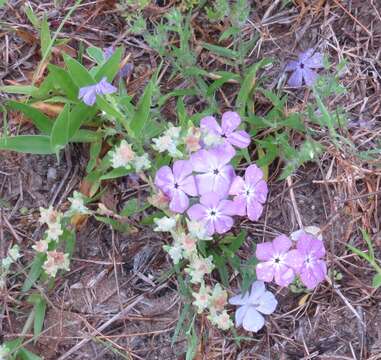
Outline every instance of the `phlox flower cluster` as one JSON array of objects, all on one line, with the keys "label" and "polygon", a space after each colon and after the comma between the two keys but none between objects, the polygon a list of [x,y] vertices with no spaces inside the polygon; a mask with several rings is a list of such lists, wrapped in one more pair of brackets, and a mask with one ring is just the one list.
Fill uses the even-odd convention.
[{"label": "phlox flower cluster", "polygon": [[[225,330],[233,326],[225,307],[227,303],[227,294],[218,283],[213,289],[205,284],[205,276],[209,275],[215,267],[212,256],[204,257],[199,254],[197,246],[199,240],[211,240],[214,234],[224,234],[232,228],[235,216],[246,216],[253,221],[258,220],[262,213],[268,190],[261,170],[254,163],[246,169],[243,177],[236,175],[232,162],[237,149],[247,148],[250,143],[250,136],[246,131],[238,129],[242,121],[236,112],[227,112],[222,115],[221,124],[213,117],[209,116],[202,119],[199,128],[192,126],[182,134],[181,129],[172,126],[160,137],[153,140],[153,148],[160,152],[166,152],[175,159],[173,166],[163,166],[157,170],[154,182],[158,191],[155,198],[151,197],[151,203],[156,203],[162,210],[167,205],[172,215],[153,220],[156,224],[155,231],[171,232],[173,243],[164,247],[176,265],[183,259],[188,262],[185,271],[189,276],[191,284],[198,290],[192,293],[194,300],[193,304],[199,313],[207,310],[209,320],[218,327]],[[186,220],[186,231],[182,225],[182,218]]]},{"label": "phlox flower cluster", "polygon": [[256,252],[256,256],[261,262],[257,265],[256,270],[257,278],[265,282],[269,282],[273,281],[280,286],[288,286],[293,282],[296,276],[299,276],[300,280],[308,289],[312,289],[325,279],[327,268],[324,259],[325,253],[325,249],[323,241],[314,235],[303,231],[299,231],[294,234],[296,245],[292,250],[293,242],[287,236],[283,235],[278,236],[271,242],[267,242],[257,245]]}]

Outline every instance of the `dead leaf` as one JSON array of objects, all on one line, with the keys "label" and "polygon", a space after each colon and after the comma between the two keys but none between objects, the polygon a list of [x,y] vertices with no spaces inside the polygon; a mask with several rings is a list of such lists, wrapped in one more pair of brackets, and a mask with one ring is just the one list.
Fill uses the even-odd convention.
[{"label": "dead leaf", "polygon": [[33,103],[31,106],[41,111],[45,114],[50,117],[55,117],[59,114],[60,114],[63,109],[64,105],[62,104],[54,104],[42,102],[35,102],[37,103]]}]

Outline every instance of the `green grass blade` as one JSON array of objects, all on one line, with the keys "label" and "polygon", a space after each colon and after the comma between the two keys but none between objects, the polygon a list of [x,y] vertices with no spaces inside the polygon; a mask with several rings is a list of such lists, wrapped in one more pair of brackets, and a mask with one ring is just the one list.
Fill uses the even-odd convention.
[{"label": "green grass blade", "polygon": [[16,136],[4,138],[0,138],[0,150],[7,150],[14,151],[22,153],[37,154],[45,155],[49,154],[53,154],[54,152],[50,144],[50,137],[42,135],[20,135]]}]

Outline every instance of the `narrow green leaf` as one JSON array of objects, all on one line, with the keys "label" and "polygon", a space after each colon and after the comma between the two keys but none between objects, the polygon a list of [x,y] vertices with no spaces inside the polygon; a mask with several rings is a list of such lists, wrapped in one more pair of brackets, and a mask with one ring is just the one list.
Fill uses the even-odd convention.
[{"label": "narrow green leaf", "polygon": [[79,129],[75,134],[74,136],[70,138],[70,142],[79,143],[91,143],[96,142],[101,140],[101,135],[98,133],[94,131],[83,129]]},{"label": "narrow green leaf", "polygon": [[231,243],[228,247],[230,251],[234,254],[241,246],[245,240],[247,235],[246,231],[242,230],[241,231],[238,236],[234,237],[231,242]]},{"label": "narrow green leaf", "polygon": [[48,68],[49,72],[53,75],[54,83],[57,87],[61,89],[69,99],[74,101],[78,101],[78,97],[79,91],[78,87],[74,82],[68,72],[62,68],[59,67],[49,63]]},{"label": "narrow green leaf", "polygon": [[40,276],[42,272],[42,266],[44,263],[46,258],[46,254],[42,253],[38,253],[35,257],[32,263],[32,265],[27,278],[26,278],[21,291],[25,292],[31,289],[31,288],[38,279]]},{"label": "narrow green leaf", "polygon": [[21,348],[17,353],[17,357],[21,359],[22,360],[42,360],[42,358],[36,355],[28,350],[24,348]]},{"label": "narrow green leaf", "polygon": [[135,199],[131,199],[126,202],[123,209],[120,214],[122,216],[129,217],[137,214],[143,211],[149,207],[150,207],[150,204],[148,203],[144,203],[139,206],[139,204],[138,200],[134,198]]},{"label": "narrow green leaf", "polygon": [[369,255],[355,247],[354,247],[351,245],[347,244],[347,246],[352,252],[361,257],[370,263],[372,262],[371,257],[370,259]]},{"label": "narrow green leaf", "polygon": [[381,273],[379,273],[375,275],[372,280],[372,287],[376,288],[376,289],[380,287],[381,285]]},{"label": "narrow green leaf", "polygon": [[227,267],[225,259],[221,256],[216,253],[213,253],[213,261],[215,264],[220,276],[222,282],[224,286],[228,287],[229,285],[229,276]]},{"label": "narrow green leaf", "polygon": [[367,244],[369,251],[369,255],[370,259],[374,261],[375,257],[372,241],[369,235],[365,229],[361,229],[361,232],[363,237]]},{"label": "narrow green leaf", "polygon": [[34,94],[34,93],[38,91],[38,88],[34,86],[28,85],[8,85],[6,86],[0,86],[0,92],[2,92],[10,94],[27,95],[30,96]]},{"label": "narrow green leaf", "polygon": [[66,66],[67,66],[68,72],[72,80],[78,87],[79,88],[86,86],[88,86],[96,83],[96,82],[85,67],[77,61],[69,56],[67,54],[64,58]]},{"label": "narrow green leaf", "polygon": [[112,170],[104,175],[100,177],[100,180],[106,180],[113,179],[125,176],[132,172],[132,169],[128,169],[121,167]]},{"label": "narrow green leaf", "polygon": [[102,49],[97,47],[90,47],[86,49],[86,51],[89,57],[94,60],[97,64],[101,64],[103,63],[105,59],[104,57],[104,53]]},{"label": "narrow green leaf", "polygon": [[61,149],[68,144],[69,140],[70,116],[70,109],[69,105],[65,105],[64,109],[63,109],[59,115],[55,120],[51,135],[51,146],[56,153]]},{"label": "narrow green leaf", "polygon": [[54,150],[52,148],[50,144],[50,137],[42,135],[19,135],[21,136],[16,136],[4,138],[0,138],[0,150],[9,150],[18,152],[22,153],[39,154],[43,155],[50,154],[54,154]]},{"label": "narrow green leaf", "polygon": [[40,335],[43,328],[43,325],[45,317],[46,309],[47,305],[44,299],[41,297],[40,301],[36,303],[34,309],[35,309],[34,328],[34,336],[37,337]]},{"label": "narrow green leaf", "polygon": [[73,107],[70,113],[69,139],[72,139],[78,131],[82,125],[83,124],[90,119],[96,114],[97,110],[95,107],[90,107],[86,105],[83,103],[79,103]]},{"label": "narrow green leaf", "polygon": [[50,59],[49,58],[51,54],[51,44],[52,40],[49,27],[49,24],[45,15],[41,23],[40,35],[41,49],[42,56],[46,59]]},{"label": "narrow green leaf", "polygon": [[71,230],[65,229],[63,235],[63,239],[65,242],[65,253],[68,253],[70,257],[73,255],[75,249],[76,239],[76,235],[75,231]]},{"label": "narrow green leaf", "polygon": [[180,332],[184,327],[184,322],[191,310],[191,306],[189,303],[185,303],[182,309],[179,317],[177,321],[176,328],[175,328],[173,336],[171,340],[171,346],[173,347],[177,339]]},{"label": "narrow green leaf", "polygon": [[112,82],[119,70],[119,67],[121,62],[122,52],[122,48],[117,48],[113,54],[107,61],[106,63],[102,65],[95,75],[95,79],[98,83],[104,77],[106,77],[109,82]]},{"label": "narrow green leaf", "polygon": [[239,52],[238,52],[234,50],[219,46],[211,44],[206,43],[202,43],[202,46],[206,49],[217,55],[233,59],[233,60],[237,60],[239,57]]},{"label": "narrow green leaf", "polygon": [[50,134],[53,127],[53,123],[51,119],[37,109],[29,105],[11,100],[7,102],[8,108],[21,112],[29,118],[37,128],[37,129],[46,134]]},{"label": "narrow green leaf", "polygon": [[[28,2],[27,1],[24,5],[24,11],[28,19],[36,30],[38,30],[40,27],[40,21],[35,14],[33,9],[30,3]],[[3,2],[3,4],[5,4],[5,0]],[[0,3],[1,5],[1,1]]]},{"label": "narrow green leaf", "polygon": [[151,80],[146,87],[144,93],[137,106],[137,109],[131,120],[130,124],[130,128],[135,138],[139,138],[141,135],[141,133],[144,128],[150,117],[151,100],[153,91],[153,84]]},{"label": "narrow green leaf", "polygon": [[93,170],[96,164],[96,161],[100,153],[102,146],[102,142],[100,141],[94,141],[96,142],[92,142],[90,146],[90,157],[86,168],[86,172],[89,173]]}]

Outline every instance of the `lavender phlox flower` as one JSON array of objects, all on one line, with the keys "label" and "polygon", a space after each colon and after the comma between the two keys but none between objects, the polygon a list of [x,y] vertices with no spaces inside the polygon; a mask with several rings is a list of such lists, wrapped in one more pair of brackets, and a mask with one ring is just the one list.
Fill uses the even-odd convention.
[{"label": "lavender phlox flower", "polygon": [[303,258],[297,250],[290,250],[292,242],[286,235],[280,235],[271,242],[266,242],[257,245],[256,252],[256,257],[261,261],[256,267],[257,279],[267,282],[271,282],[274,278],[276,284],[280,286],[287,286],[294,280],[296,273],[300,268],[303,262]]},{"label": "lavender phlox flower", "polygon": [[201,174],[195,176],[198,189],[200,195],[210,192],[215,192],[219,194],[221,198],[227,195],[235,174],[233,166],[229,164],[234,155],[234,149],[230,148],[218,147],[210,150],[202,149],[191,155],[190,161],[191,161],[194,171]]},{"label": "lavender phlox flower", "polygon": [[230,230],[233,225],[233,217],[237,212],[235,203],[230,200],[222,200],[219,194],[211,192],[204,194],[200,197],[200,203],[192,206],[188,209],[187,213],[190,219],[193,220],[202,221],[205,225],[208,235],[211,236],[216,232],[222,234]]},{"label": "lavender phlox flower", "polygon": [[299,257],[302,259],[302,263],[299,269],[299,275],[302,282],[308,289],[314,289],[318,284],[324,280],[327,272],[326,262],[322,259],[325,255],[325,249],[323,241],[318,239],[316,236],[304,232],[300,233],[297,239],[297,243],[296,248],[299,253]]},{"label": "lavender phlox flower", "polygon": [[117,89],[107,81],[106,77],[103,77],[101,81],[99,83],[92,85],[87,86],[80,88],[78,98],[83,100],[83,101],[86,105],[91,106],[96,102],[96,96],[99,95],[103,95],[115,93]]},{"label": "lavender phlox flower", "polygon": [[314,225],[310,225],[312,226],[306,226],[301,229],[295,231],[290,234],[290,236],[291,240],[296,241],[297,241],[299,237],[303,232],[308,233],[318,238],[319,240],[323,240],[322,234],[320,228]]},{"label": "lavender phlox flower", "polygon": [[187,195],[192,196],[197,196],[198,194],[195,180],[192,174],[192,166],[190,162],[185,160],[179,160],[174,162],[173,166],[173,170],[168,166],[161,167],[156,174],[155,181],[155,185],[165,194],[170,198],[170,202],[169,207],[172,212],[182,213],[189,207],[189,200]]},{"label": "lavender phlox flower", "polygon": [[252,285],[250,291],[244,294],[237,295],[229,299],[229,303],[240,307],[235,312],[235,326],[238,327],[242,325],[245,330],[256,332],[260,330],[264,325],[264,318],[262,314],[268,315],[274,312],[278,303],[275,297],[271,292],[266,290],[265,285],[263,281],[255,281]]},{"label": "lavender phlox flower", "polygon": [[289,62],[286,66],[285,71],[293,71],[288,81],[288,85],[292,87],[301,87],[304,81],[307,86],[312,86],[316,80],[317,76],[318,76],[314,69],[324,68],[323,61],[323,54],[318,52],[314,53],[314,49],[309,49],[304,52],[300,53],[297,60],[293,60]]},{"label": "lavender phlox flower", "polygon": [[222,114],[221,127],[217,122],[215,118],[211,116],[204,117],[200,123],[200,127],[203,133],[210,134],[221,138],[221,142],[225,143],[225,145],[238,147],[239,148],[246,148],[250,143],[250,135],[246,131],[237,129],[241,122],[241,117],[235,112],[229,111]]},{"label": "lavender phlox flower", "polygon": [[106,60],[110,59],[113,54],[114,54],[115,50],[116,49],[112,46],[108,46],[110,47],[104,48],[103,52],[104,56],[105,61]]},{"label": "lavender phlox flower", "polygon": [[236,176],[233,181],[229,191],[229,195],[235,195],[234,200],[236,202],[238,215],[243,216],[247,215],[251,221],[257,221],[261,215],[263,210],[263,204],[266,200],[268,192],[268,187],[263,177],[263,173],[261,169],[255,165],[250,165],[245,172],[244,178]]}]

